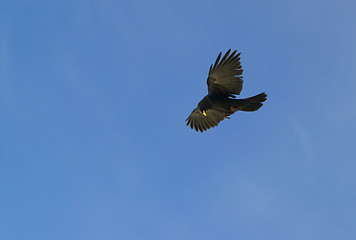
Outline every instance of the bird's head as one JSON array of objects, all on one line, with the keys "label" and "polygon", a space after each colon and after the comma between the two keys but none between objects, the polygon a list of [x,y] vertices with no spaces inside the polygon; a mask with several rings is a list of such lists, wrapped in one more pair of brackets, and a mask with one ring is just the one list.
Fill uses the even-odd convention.
[{"label": "bird's head", "polygon": [[206,100],[206,97],[204,98],[199,102],[197,107],[200,113],[201,113],[205,116],[207,116],[206,112],[209,107],[209,105]]},{"label": "bird's head", "polygon": [[203,114],[205,116],[207,116],[206,112],[207,111],[203,108],[198,107],[199,112]]}]

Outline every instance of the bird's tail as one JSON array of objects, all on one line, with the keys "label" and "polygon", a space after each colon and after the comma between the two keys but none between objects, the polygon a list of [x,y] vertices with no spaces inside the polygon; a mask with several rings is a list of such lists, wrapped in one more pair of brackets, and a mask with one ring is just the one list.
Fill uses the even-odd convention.
[{"label": "bird's tail", "polygon": [[246,111],[255,111],[259,109],[263,105],[262,102],[266,101],[267,97],[267,96],[264,92],[249,98],[241,99],[237,99],[237,110]]}]

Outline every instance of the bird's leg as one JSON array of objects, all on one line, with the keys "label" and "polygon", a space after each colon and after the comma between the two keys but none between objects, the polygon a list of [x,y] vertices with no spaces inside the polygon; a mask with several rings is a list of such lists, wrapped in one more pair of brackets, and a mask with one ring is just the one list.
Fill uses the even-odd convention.
[{"label": "bird's leg", "polygon": [[230,114],[226,114],[225,119],[229,119],[231,118],[227,116],[229,116],[238,110],[236,109],[238,108],[233,107],[235,106],[230,106],[230,109],[231,113]]}]

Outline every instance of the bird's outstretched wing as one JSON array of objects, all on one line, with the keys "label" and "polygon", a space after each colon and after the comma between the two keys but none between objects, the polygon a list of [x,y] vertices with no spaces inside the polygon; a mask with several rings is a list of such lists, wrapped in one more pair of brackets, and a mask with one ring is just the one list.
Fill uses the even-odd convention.
[{"label": "bird's outstretched wing", "polygon": [[216,126],[220,123],[219,122],[223,120],[227,114],[224,112],[217,109],[212,108],[207,110],[206,112],[206,116],[203,115],[198,109],[199,108],[195,108],[186,120],[187,122],[186,126],[190,125],[190,128],[193,129],[193,128],[197,131],[202,131],[200,132],[206,131],[206,130]]},{"label": "bird's outstretched wing", "polygon": [[219,54],[214,64],[210,68],[208,77],[207,82],[208,87],[209,95],[222,94],[229,95],[230,97],[234,97],[233,94],[240,94],[242,87],[243,82],[242,77],[243,70],[240,61],[240,53],[236,54],[236,49],[230,56],[231,48],[226,53],[220,61],[222,52]]}]

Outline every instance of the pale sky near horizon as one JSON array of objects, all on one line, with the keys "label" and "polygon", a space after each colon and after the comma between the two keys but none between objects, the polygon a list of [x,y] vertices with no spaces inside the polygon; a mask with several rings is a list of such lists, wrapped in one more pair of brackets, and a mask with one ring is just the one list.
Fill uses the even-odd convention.
[{"label": "pale sky near horizon", "polygon": [[[16,1],[0,1],[0,239],[9,240],[103,239],[144,240],[246,239],[283,240],[356,240],[356,107],[356,2],[351,0],[252,1],[116,1],[112,0],[74,1]],[[266,91],[268,99],[261,109],[254,113],[239,112],[205,133],[198,133],[185,126],[184,121],[207,91],[206,81],[208,70],[220,51],[225,52],[230,48],[241,52],[244,80],[241,99]]]}]

